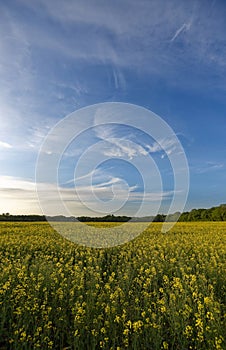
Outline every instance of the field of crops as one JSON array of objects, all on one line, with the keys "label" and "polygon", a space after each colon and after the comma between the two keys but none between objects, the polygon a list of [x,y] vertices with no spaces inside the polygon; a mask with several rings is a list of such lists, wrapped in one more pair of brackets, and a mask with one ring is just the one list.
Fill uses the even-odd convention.
[{"label": "field of crops", "polygon": [[132,241],[122,246],[105,249],[97,249],[78,246],[64,239],[46,223],[0,223],[0,349],[57,349],[76,349],[81,350],[104,349],[113,350],[132,349],[149,350],[170,349],[174,350],[201,349],[226,349],[224,335],[226,327],[225,317],[226,313],[226,223],[179,223],[167,234],[160,233],[161,224],[153,224],[142,234]]}]

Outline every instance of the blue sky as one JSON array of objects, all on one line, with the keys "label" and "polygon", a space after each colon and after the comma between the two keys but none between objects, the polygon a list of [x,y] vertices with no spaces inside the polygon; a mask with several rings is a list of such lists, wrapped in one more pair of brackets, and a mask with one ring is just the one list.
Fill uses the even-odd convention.
[{"label": "blue sky", "polygon": [[[144,1],[125,0],[121,1],[47,1],[10,0],[0,3],[0,123],[0,212],[21,213],[41,213],[36,194],[35,173],[37,158],[43,140],[54,125],[67,115],[83,107],[104,102],[126,102],[150,109],[170,125],[181,142],[188,160],[190,175],[190,188],[186,208],[209,207],[226,202],[226,143],[225,139],[226,125],[226,3],[222,1]],[[59,172],[59,185],[68,201],[73,201],[72,215],[93,215],[92,211],[73,198],[74,185],[89,203],[90,186],[82,176],[89,174],[88,161],[83,164],[81,176],[74,181],[74,170],[79,158],[95,140],[103,141],[103,135],[108,138],[108,154],[114,159],[104,162],[95,171],[92,184],[98,197],[105,203],[117,192],[119,202],[129,193],[130,197],[118,214],[134,214],[144,190],[141,176],[133,165],[137,161],[148,156],[153,158],[162,176],[162,185],[157,181],[157,171],[154,166],[150,178],[150,190],[146,193],[144,215],[151,214],[156,201],[162,200],[161,211],[167,210],[173,193],[172,170],[165,154],[154,141],[125,127],[114,126],[103,129],[87,130],[85,134],[70,144],[62,157]],[[162,140],[169,153],[174,150],[169,140]],[[144,170],[146,178],[149,174],[147,166]],[[52,185],[46,182],[45,186],[49,189]]]}]

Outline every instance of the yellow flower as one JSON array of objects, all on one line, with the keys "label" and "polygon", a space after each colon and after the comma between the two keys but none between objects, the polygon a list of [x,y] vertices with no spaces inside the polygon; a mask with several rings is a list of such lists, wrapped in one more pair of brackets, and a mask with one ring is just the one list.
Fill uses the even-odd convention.
[{"label": "yellow flower", "polygon": [[185,329],[184,333],[187,338],[191,337],[191,336],[193,332],[193,330],[191,326],[189,325],[187,325]]},{"label": "yellow flower", "polygon": [[103,326],[100,331],[101,331],[101,333],[105,334],[106,332],[106,330]]},{"label": "yellow flower", "polygon": [[163,349],[166,349],[167,350],[169,347],[168,343],[165,341],[163,343]]},{"label": "yellow flower", "polygon": [[143,324],[144,323],[140,320],[139,320],[133,323],[133,329],[136,333],[137,332],[142,328]]},{"label": "yellow flower", "polygon": [[116,315],[116,318],[115,316],[114,322],[119,323],[120,321],[120,316]]},{"label": "yellow flower", "polygon": [[124,329],[123,333],[124,335],[128,335],[129,333],[129,329],[127,328],[125,329]]},{"label": "yellow flower", "polygon": [[130,319],[129,322],[128,320],[126,324],[128,327],[129,328],[131,329],[132,327],[132,323]]}]

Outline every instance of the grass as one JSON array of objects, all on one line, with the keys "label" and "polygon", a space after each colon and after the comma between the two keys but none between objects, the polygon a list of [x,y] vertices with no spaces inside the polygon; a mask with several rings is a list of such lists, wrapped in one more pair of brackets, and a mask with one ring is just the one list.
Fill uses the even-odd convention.
[{"label": "grass", "polygon": [[80,350],[105,349],[148,349],[152,350],[167,349],[177,350],[198,349],[226,349],[224,335],[226,327],[225,317],[226,313],[226,223],[208,222],[210,223],[177,223],[168,234],[161,233],[161,224],[153,224],[142,234],[132,241],[121,246],[105,249],[86,248],[67,241],[52,229],[48,223],[0,223],[0,349],[55,349],[76,349]]}]

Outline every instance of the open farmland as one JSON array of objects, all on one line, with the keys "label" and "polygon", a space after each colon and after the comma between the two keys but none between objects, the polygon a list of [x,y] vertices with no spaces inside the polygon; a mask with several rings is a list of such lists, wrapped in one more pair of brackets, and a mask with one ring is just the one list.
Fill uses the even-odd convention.
[{"label": "open farmland", "polygon": [[225,319],[226,309],[226,223],[208,222],[204,223],[177,223],[169,233],[161,233],[161,224],[153,224],[142,234],[132,241],[122,246],[105,249],[98,249],[82,247],[65,240],[46,223],[0,223],[0,349],[89,349],[148,349],[152,350],[163,349],[226,349],[224,334],[226,327]]}]

